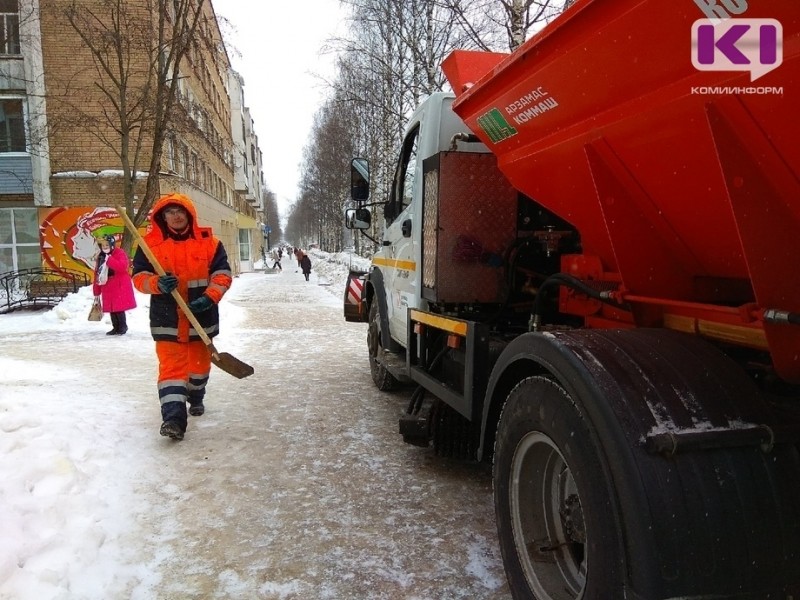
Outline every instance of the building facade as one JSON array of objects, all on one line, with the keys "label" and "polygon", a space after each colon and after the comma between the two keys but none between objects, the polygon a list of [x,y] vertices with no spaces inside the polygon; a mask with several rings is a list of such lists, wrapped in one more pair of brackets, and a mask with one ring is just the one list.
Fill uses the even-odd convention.
[{"label": "building facade", "polygon": [[251,245],[259,243],[265,201],[264,197],[263,156],[258,143],[258,137],[255,132],[255,125],[244,99],[244,80],[237,72],[229,70],[229,91],[231,107],[231,128],[234,145],[234,188],[237,195],[244,201],[254,208],[259,226],[256,231],[248,230],[249,239],[246,241]]},{"label": "building facade", "polygon": [[[134,200],[144,197],[153,135],[144,121],[138,129],[141,143],[134,161],[133,151],[123,152],[117,124],[127,114],[134,114],[137,104],[153,100],[136,92],[144,88],[157,33],[158,15],[150,13],[146,1],[130,0],[124,4],[129,22],[122,30],[129,38],[127,58],[130,62],[128,87],[121,92],[112,73],[104,72],[89,48],[99,38],[82,39],[80,28],[69,22],[88,14],[101,15],[111,4],[102,0],[81,0],[70,16],[71,0],[0,0],[0,273],[38,267],[92,271],[95,237],[102,232],[120,234],[124,226],[112,206],[124,203],[123,160],[135,174]],[[235,273],[252,269],[260,237],[257,212],[258,202],[239,187],[240,148],[234,141],[233,128],[245,111],[241,89],[236,90],[236,109],[232,108],[230,84],[232,73],[212,5],[207,1],[202,18],[179,68],[176,110],[164,141],[158,185],[159,193],[180,192],[192,197],[203,225],[210,225],[226,247]],[[260,157],[255,134],[251,130],[248,140]],[[168,24],[178,17],[169,14],[162,16]]]}]

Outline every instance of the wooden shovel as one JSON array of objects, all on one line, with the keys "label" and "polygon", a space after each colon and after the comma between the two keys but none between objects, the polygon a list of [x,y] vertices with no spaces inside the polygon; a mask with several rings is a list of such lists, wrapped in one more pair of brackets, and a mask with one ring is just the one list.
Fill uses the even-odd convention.
[{"label": "wooden shovel", "polygon": [[[208,335],[204,330],[177,289],[174,289],[171,294],[193,327],[210,351],[212,363],[226,372],[240,379],[254,374],[254,368],[228,353],[221,353],[217,351]],[[137,240],[140,247],[160,277],[167,274],[156,258],[140,233],[121,206],[115,204],[115,208],[129,230]]]}]

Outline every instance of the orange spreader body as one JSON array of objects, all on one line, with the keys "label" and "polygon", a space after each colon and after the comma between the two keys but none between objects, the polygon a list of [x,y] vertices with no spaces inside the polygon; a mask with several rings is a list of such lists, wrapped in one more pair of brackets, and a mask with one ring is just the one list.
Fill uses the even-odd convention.
[{"label": "orange spreader body", "polygon": [[[571,223],[580,231],[584,256],[598,257],[603,269],[621,281],[622,295],[634,304],[674,315],[761,328],[776,371],[788,381],[800,382],[800,326],[764,321],[763,314],[770,309],[800,314],[800,4],[795,0],[748,0],[744,13],[733,16],[740,27],[779,23],[777,46],[770,49],[768,38],[759,58],[771,62],[766,71],[700,70],[693,62],[698,46],[692,27],[706,17],[694,0],[580,0],[557,20],[510,55],[455,51],[442,66],[457,95],[453,108],[497,156],[500,169],[516,188]],[[718,54],[734,55],[735,34],[710,49]],[[751,59],[754,50],[738,43]]]}]

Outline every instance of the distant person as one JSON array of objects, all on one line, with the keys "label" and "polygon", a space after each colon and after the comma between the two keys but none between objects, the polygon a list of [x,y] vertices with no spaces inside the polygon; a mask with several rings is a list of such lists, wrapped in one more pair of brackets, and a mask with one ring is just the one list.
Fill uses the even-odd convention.
[{"label": "distant person", "polygon": [[136,304],[131,277],[128,271],[129,263],[128,255],[121,249],[116,247],[116,238],[112,235],[105,235],[97,240],[99,248],[96,264],[93,283],[93,295],[100,298],[103,312],[110,314],[112,329],[105,335],[124,335],[128,331],[126,315],[126,311],[135,308]]},{"label": "distant person", "polygon": [[294,250],[294,255],[296,259],[298,264],[298,268],[302,267],[301,262],[302,252],[299,247],[295,247]]},{"label": "distant person", "polygon": [[309,281],[309,278],[311,270],[311,264],[310,257],[306,254],[301,252],[300,265],[306,281]]},{"label": "distant person", "polygon": [[219,317],[218,304],[232,284],[232,275],[225,247],[214,235],[211,227],[200,227],[193,202],[183,194],[174,193],[160,197],[152,208],[151,227],[144,239],[167,274],[160,277],[142,250],[138,249],[134,257],[133,282],[139,291],[150,295],[150,325],[158,359],[158,392],[162,416],[161,435],[177,440],[183,440],[187,425],[187,402],[189,415],[198,416],[204,414],[204,399],[211,366],[210,351],[193,327],[171,294],[176,289],[211,339],[219,333]]},{"label": "distant person", "polygon": [[272,254],[273,262],[272,269],[277,269],[282,272],[281,261],[281,254],[277,249],[273,249]]}]

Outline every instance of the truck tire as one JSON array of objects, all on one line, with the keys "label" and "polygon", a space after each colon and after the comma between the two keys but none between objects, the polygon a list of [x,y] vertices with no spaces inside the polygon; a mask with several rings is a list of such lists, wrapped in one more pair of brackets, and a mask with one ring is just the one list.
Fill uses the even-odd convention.
[{"label": "truck tire", "polygon": [[[678,597],[755,599],[800,597],[800,417],[796,408],[771,404],[737,363],[700,337],[665,330],[637,329],[628,331],[588,330],[521,335],[509,344],[499,358],[489,382],[490,394],[505,400],[496,428],[494,482],[498,530],[507,574],[515,598],[560,599],[631,598],[649,600]],[[754,431],[772,432],[768,442],[747,437]],[[659,446],[655,441],[666,437],[675,445]],[[702,447],[692,444],[702,434]]]},{"label": "truck tire", "polygon": [[383,347],[381,340],[381,317],[378,305],[378,301],[376,298],[370,306],[367,339],[370,369],[372,378],[375,385],[379,390],[384,391],[395,389],[398,385],[398,381],[380,361],[386,351]]},{"label": "truck tire", "polygon": [[620,547],[610,495],[596,448],[592,447],[588,424],[564,389],[550,379],[536,376],[523,379],[509,394],[501,415],[496,441],[493,476],[496,514],[500,544],[510,589],[515,599],[559,600],[588,598],[617,598],[623,587],[617,562]]}]

